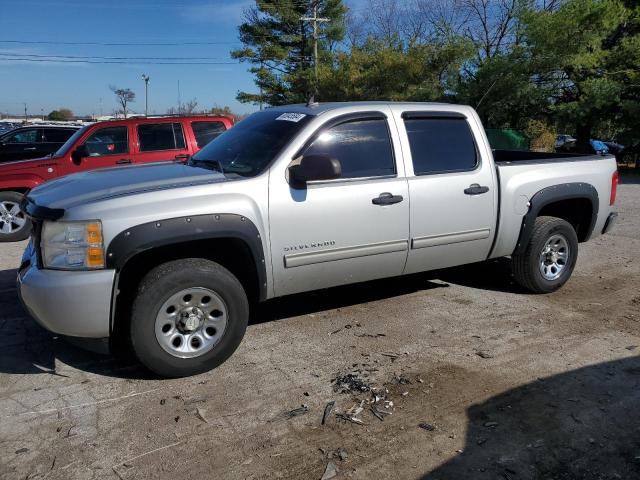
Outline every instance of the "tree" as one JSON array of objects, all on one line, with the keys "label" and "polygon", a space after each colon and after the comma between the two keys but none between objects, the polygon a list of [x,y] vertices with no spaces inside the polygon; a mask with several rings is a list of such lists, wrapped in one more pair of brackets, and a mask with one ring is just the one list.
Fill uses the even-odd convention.
[{"label": "tree", "polygon": [[67,108],[59,108],[61,109],[51,111],[47,116],[48,120],[55,121],[65,121],[72,120],[74,116],[73,112]]},{"label": "tree", "polygon": [[127,108],[128,104],[135,101],[135,93],[131,89],[127,88],[119,88],[112,85],[108,87],[115,95],[117,101],[121,107],[121,111],[126,119],[127,116]]},{"label": "tree", "polygon": [[616,0],[569,0],[554,11],[526,11],[523,15],[525,45],[528,57],[534,68],[536,79],[549,93],[551,111],[560,124],[572,127],[577,137],[578,149],[589,151],[589,141],[596,127],[608,121],[619,120],[624,111],[638,110],[638,98],[633,99],[633,94],[638,92],[638,87],[634,85],[638,78],[638,66],[640,62],[640,38],[637,30],[628,30],[629,22],[637,13],[637,8],[633,9]]},{"label": "tree", "polygon": [[305,22],[300,19],[313,13],[313,4],[317,5],[318,16],[331,20],[319,24],[319,56],[322,62],[331,60],[331,52],[344,37],[344,29],[346,9],[341,0],[257,0],[256,5],[248,9],[245,13],[244,23],[239,26],[239,35],[244,47],[231,52],[231,56],[251,65],[250,72],[255,76],[255,83],[261,92],[238,92],[237,99],[246,103],[276,105],[306,101],[313,88],[312,63],[313,46],[311,22]]}]

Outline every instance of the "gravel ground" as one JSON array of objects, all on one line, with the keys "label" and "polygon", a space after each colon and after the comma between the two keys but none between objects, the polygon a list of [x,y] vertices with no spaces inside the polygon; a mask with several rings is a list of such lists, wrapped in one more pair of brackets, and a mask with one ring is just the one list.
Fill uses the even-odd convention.
[{"label": "gravel ground", "polygon": [[[13,280],[24,244],[0,245],[0,479],[46,478],[51,479],[215,478],[328,478],[335,469],[338,478],[515,479],[640,479],[640,218],[640,182],[635,178],[619,188],[619,224],[612,233],[581,246],[580,260],[569,283],[557,293],[544,296],[526,294],[511,281],[507,262],[498,261],[382,282],[374,282],[275,300],[257,310],[242,345],[232,358],[215,371],[187,379],[160,381],[130,359],[102,356],[81,351],[47,333],[26,316],[17,299]],[[336,402],[324,425],[320,424],[326,404]]]}]

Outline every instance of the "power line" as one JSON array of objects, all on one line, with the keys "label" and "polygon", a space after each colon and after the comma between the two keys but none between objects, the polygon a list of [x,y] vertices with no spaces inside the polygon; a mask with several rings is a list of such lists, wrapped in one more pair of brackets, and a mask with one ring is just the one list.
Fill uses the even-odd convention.
[{"label": "power line", "polygon": [[34,45],[38,44],[49,45],[78,45],[101,46],[176,46],[230,44],[238,44],[243,42],[237,41],[205,41],[183,42],[142,42],[138,43],[132,42],[85,42],[77,41],[73,42],[36,40],[31,41],[27,40],[4,40],[0,39],[0,43],[11,44],[25,44]]},{"label": "power line", "polygon": [[47,58],[80,59],[88,60],[90,59],[109,60],[183,60],[187,61],[194,60],[229,60],[229,57],[122,57],[100,56],[85,56],[69,55],[47,54],[36,54],[14,53],[8,53],[0,52],[1,56],[22,57]]},{"label": "power line", "polygon": [[53,58],[48,59],[40,58],[32,58],[0,57],[0,61],[10,62],[11,61],[36,62],[61,63],[73,63],[96,64],[114,64],[137,65],[238,65],[240,62],[188,62],[138,61],[119,61],[97,60],[99,61],[87,60],[57,59]]}]

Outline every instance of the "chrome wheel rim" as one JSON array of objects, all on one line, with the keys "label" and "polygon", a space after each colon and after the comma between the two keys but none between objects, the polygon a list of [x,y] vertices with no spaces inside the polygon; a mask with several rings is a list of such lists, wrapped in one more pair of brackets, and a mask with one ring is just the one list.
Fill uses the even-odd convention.
[{"label": "chrome wheel rim", "polygon": [[165,351],[173,356],[181,358],[194,358],[203,355],[212,349],[221,339],[226,329],[228,310],[222,298],[214,291],[206,288],[192,287],[178,292],[169,297],[163,304],[157,314],[155,324],[155,332],[156,338],[160,345]]},{"label": "chrome wheel rim", "polygon": [[540,272],[545,279],[551,281],[559,278],[569,262],[570,249],[566,237],[560,234],[555,234],[548,239],[540,255],[539,262]]},{"label": "chrome wheel rim", "polygon": [[23,212],[21,212],[18,203],[10,201],[2,201],[0,204],[0,233],[5,235],[15,233],[23,228],[27,222]]}]

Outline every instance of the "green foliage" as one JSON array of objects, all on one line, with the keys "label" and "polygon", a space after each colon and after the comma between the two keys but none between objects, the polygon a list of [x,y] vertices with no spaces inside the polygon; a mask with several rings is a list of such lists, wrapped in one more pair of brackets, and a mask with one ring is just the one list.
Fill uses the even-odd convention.
[{"label": "green foliage", "polygon": [[[619,36],[620,28],[628,22],[630,12],[619,0],[569,0],[554,12],[538,12],[530,10],[525,12],[522,19],[527,46],[526,54],[541,88],[548,92],[550,115],[556,118],[559,124],[573,125],[580,145],[586,146],[596,125],[616,119],[620,116],[623,96],[629,78],[625,72],[626,55],[631,54],[626,44],[635,40]],[[636,52],[635,69],[638,64]]]},{"label": "green foliage", "polygon": [[459,39],[443,44],[417,44],[405,45],[399,41],[388,42],[370,37],[360,46],[353,46],[350,51],[337,53],[333,62],[322,64],[319,85],[319,98],[324,101],[368,100],[421,101],[445,100],[458,79],[458,73],[463,61],[471,52],[469,44]]},{"label": "green foliage", "polygon": [[[256,85],[263,93],[239,92],[237,96],[239,101],[247,103],[276,105],[306,101],[313,88],[312,61],[313,47],[311,26],[309,22],[304,22],[300,19],[313,13],[313,2],[309,0],[257,0],[255,6],[246,13],[244,22],[239,28],[240,38],[245,47],[231,52],[232,57],[251,64],[250,72],[254,74]],[[331,21],[319,24],[319,54],[323,59],[330,55],[330,50],[344,37],[344,19],[346,9],[341,0],[318,0],[318,16]]]},{"label": "green foliage", "polygon": [[73,112],[67,108],[59,108],[61,109],[51,111],[48,115],[46,119],[53,121],[65,121],[72,120],[74,116]]}]

